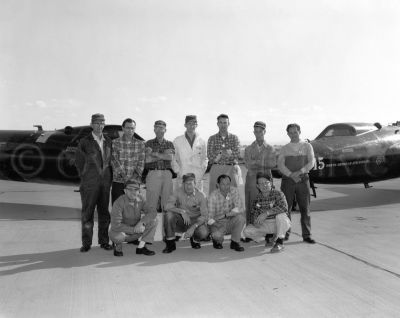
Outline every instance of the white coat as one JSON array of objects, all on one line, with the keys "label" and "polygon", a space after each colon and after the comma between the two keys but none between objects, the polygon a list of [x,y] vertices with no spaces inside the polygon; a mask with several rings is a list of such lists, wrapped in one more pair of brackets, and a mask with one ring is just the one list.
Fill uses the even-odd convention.
[{"label": "white coat", "polygon": [[179,185],[182,181],[182,175],[189,173],[194,173],[196,177],[196,185],[201,191],[203,188],[203,184],[202,180],[207,167],[208,160],[207,155],[207,148],[206,143],[196,132],[196,136],[192,148],[184,135],[178,136],[173,142],[175,149],[175,155],[173,163],[173,168],[178,176],[176,181]]}]

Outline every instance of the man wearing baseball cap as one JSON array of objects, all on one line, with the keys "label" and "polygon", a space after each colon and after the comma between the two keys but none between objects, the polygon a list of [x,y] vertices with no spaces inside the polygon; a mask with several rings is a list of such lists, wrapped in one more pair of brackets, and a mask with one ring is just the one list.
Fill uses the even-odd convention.
[{"label": "man wearing baseball cap", "polygon": [[182,176],[188,173],[194,173],[196,177],[196,187],[203,192],[203,177],[206,170],[208,161],[207,154],[206,142],[201,138],[196,130],[198,123],[196,115],[186,115],[184,127],[185,126],[186,130],[184,134],[175,138],[173,142],[175,149],[175,155],[173,163],[173,167],[178,176],[175,183],[178,188],[182,181]]},{"label": "man wearing baseball cap", "polygon": [[251,145],[245,148],[245,154],[244,159],[247,170],[245,186],[246,224],[251,224],[255,221],[252,216],[252,205],[259,191],[257,187],[256,177],[258,173],[263,173],[272,176],[271,171],[277,164],[275,149],[265,141],[266,126],[265,122],[259,121],[254,122],[254,128],[253,132],[256,139]]},{"label": "man wearing baseball cap", "polygon": [[80,191],[82,206],[81,223],[82,221],[82,243],[81,252],[86,252],[90,250],[92,243],[94,220],[94,211],[97,210],[98,216],[98,242],[101,248],[108,250],[113,249],[109,243],[108,228],[110,221],[109,208],[108,210],[111,183],[112,179],[111,162],[111,139],[102,133],[105,125],[105,119],[103,114],[92,114],[90,127],[91,126],[93,130],[89,135],[81,139],[76,152],[75,163],[81,180]]},{"label": "man wearing baseball cap", "polygon": [[136,250],[136,254],[142,254],[150,257],[156,253],[148,249],[145,245],[146,243],[150,244],[153,242],[157,224],[156,212],[149,209],[146,203],[145,198],[140,192],[140,185],[138,181],[134,180],[128,180],[125,186],[125,195],[120,196],[113,204],[111,215],[111,225],[109,231],[109,235],[114,244],[114,256],[123,256],[122,247],[122,242],[132,242],[139,241],[138,246]]},{"label": "man wearing baseball cap", "polygon": [[205,223],[208,217],[206,197],[203,192],[196,188],[195,174],[191,173],[188,173],[182,176],[182,187],[175,190],[174,194],[170,197],[166,206],[166,212],[164,224],[166,237],[166,247],[163,251],[163,253],[170,253],[176,249],[175,236],[175,232],[185,232],[185,238],[190,238],[192,248],[197,249],[201,248],[200,241],[208,236],[208,230]]},{"label": "man wearing baseball cap", "polygon": [[154,124],[154,130],[156,138],[149,140],[145,143],[146,150],[145,166],[145,170],[148,171],[146,178],[146,200],[148,205],[152,212],[158,211],[157,209],[159,198],[161,198],[161,207],[164,212],[165,210],[165,205],[169,197],[172,193],[172,162],[175,151],[173,143],[165,139],[164,136],[166,132],[166,123],[162,120],[157,120]]}]

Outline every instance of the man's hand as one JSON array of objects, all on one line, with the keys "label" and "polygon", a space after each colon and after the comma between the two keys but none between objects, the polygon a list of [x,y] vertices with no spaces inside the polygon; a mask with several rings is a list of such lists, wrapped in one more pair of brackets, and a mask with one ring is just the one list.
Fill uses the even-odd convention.
[{"label": "man's hand", "polygon": [[301,172],[302,171],[295,171],[297,172],[292,172],[289,177],[296,183],[300,182],[301,180],[300,176]]},{"label": "man's hand", "polygon": [[196,226],[194,225],[190,227],[189,227],[185,233],[184,236],[186,239],[189,238],[191,238],[193,235],[196,228]]},{"label": "man's hand", "polygon": [[211,225],[215,223],[216,221],[213,219],[209,219],[207,223],[209,225]]},{"label": "man's hand", "polygon": [[145,151],[146,155],[147,155],[151,154],[153,150],[152,149],[151,147],[146,147]]},{"label": "man's hand", "polygon": [[139,233],[143,233],[145,229],[145,227],[143,223],[144,222],[138,222],[134,227],[134,233],[139,234]]},{"label": "man's hand", "polygon": [[260,225],[266,220],[268,216],[268,212],[265,212],[261,214],[256,218],[255,223],[259,225]]},{"label": "man's hand", "polygon": [[182,217],[185,225],[188,225],[186,226],[190,225],[191,221],[189,216],[187,215],[186,211],[183,211],[181,214]]}]

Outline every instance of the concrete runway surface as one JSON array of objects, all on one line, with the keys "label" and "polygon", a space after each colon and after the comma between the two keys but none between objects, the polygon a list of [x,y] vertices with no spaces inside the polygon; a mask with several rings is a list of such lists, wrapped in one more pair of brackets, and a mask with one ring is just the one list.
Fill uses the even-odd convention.
[{"label": "concrete runway surface", "polygon": [[[75,186],[64,186],[6,181],[0,181],[0,318],[21,317],[275,317],[400,317],[400,249],[397,245],[400,240],[400,179],[371,184],[374,188],[364,189],[362,185],[318,185],[317,198],[312,198],[312,233],[318,244],[310,245],[302,242],[298,213],[293,215],[293,232],[282,253],[272,255],[263,243],[243,243],[246,252],[239,253],[229,249],[229,238],[225,241],[223,250],[215,250],[210,243],[203,243],[200,250],[192,250],[188,241],[178,242],[176,251],[167,255],[161,253],[165,243],[158,241],[151,247],[157,255],[150,257],[135,254],[135,245],[124,245],[124,257],[118,258],[94,245],[88,253],[80,253],[80,198]],[[97,243],[95,230],[93,243]]]}]

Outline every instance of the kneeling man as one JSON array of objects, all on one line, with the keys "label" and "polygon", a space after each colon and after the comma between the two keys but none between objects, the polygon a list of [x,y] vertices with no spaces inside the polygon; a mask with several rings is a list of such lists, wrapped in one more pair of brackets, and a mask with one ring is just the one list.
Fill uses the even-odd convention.
[{"label": "kneeling man", "polygon": [[274,235],[276,239],[271,250],[272,253],[279,252],[284,249],[283,241],[287,232],[291,225],[288,215],[288,206],[284,194],[279,190],[273,189],[272,179],[269,174],[261,173],[257,173],[256,180],[259,193],[253,203],[252,215],[253,223],[247,226],[244,231],[244,235],[256,241],[265,236],[267,245],[270,237]]},{"label": "kneeling man", "polygon": [[224,235],[231,234],[231,241],[230,248],[240,252],[245,250],[240,244],[241,233],[245,224],[244,207],[237,188],[232,186],[231,185],[231,179],[228,175],[222,174],[217,179],[217,188],[210,195],[208,203],[209,218],[208,223],[210,225],[214,248],[219,249],[223,248],[222,244],[224,239]]},{"label": "kneeling man", "polygon": [[139,244],[135,254],[143,254],[149,256],[154,255],[156,252],[146,249],[145,243],[153,243],[157,225],[156,212],[152,212],[147,206],[144,196],[140,192],[140,184],[133,180],[129,180],[125,186],[125,195],[120,196],[113,204],[111,215],[111,223],[109,231],[109,236],[114,244],[114,256],[123,256],[122,247],[122,242],[133,242],[139,240]]},{"label": "kneeling man", "polygon": [[194,173],[188,173],[182,176],[182,187],[179,187],[169,199],[166,205],[166,213],[164,222],[166,239],[166,247],[163,251],[163,253],[170,253],[176,249],[175,238],[175,232],[185,232],[185,238],[190,238],[192,248],[197,249],[201,248],[199,241],[206,238],[208,235],[208,230],[205,222],[206,222],[208,215],[206,198],[203,192],[195,187],[196,182]]}]

